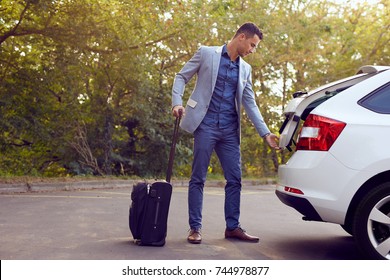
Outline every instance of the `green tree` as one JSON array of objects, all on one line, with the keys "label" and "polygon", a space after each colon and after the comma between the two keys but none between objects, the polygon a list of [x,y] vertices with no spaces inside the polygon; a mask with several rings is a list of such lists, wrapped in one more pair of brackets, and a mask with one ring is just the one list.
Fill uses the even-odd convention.
[{"label": "green tree", "polygon": [[[170,113],[171,87],[174,76],[200,45],[220,45],[229,40],[239,25],[246,21],[253,21],[263,29],[264,39],[257,52],[247,59],[253,68],[254,91],[265,120],[273,131],[277,131],[283,119],[282,111],[294,91],[311,89],[326,82],[352,74],[363,64],[389,65],[389,2],[384,0],[375,5],[367,3],[342,5],[333,1],[281,0],[238,1],[220,0],[207,1],[195,0],[173,1],[105,0],[1,0],[0,5],[0,151],[0,175],[19,175],[32,174],[50,176],[79,174],[161,176],[165,173],[174,120]],[[274,176],[279,164],[287,160],[291,153],[276,153],[268,148],[258,136],[248,119],[244,117],[242,129],[242,150],[244,174],[248,176]],[[178,145],[174,171],[177,176],[188,176],[190,172],[192,136],[182,132]],[[222,173],[215,156],[210,165],[210,173]],[[193,83],[187,87],[186,97],[190,94]]]}]

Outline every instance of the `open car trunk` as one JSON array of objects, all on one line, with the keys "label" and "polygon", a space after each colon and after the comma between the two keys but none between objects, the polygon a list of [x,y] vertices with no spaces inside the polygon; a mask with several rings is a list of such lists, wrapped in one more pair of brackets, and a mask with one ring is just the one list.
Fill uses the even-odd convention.
[{"label": "open car trunk", "polygon": [[280,135],[279,143],[279,147],[288,149],[291,152],[295,147],[297,131],[301,123],[305,121],[310,112],[319,105],[329,99],[346,89],[357,84],[362,81],[377,74],[382,71],[388,69],[388,67],[378,66],[362,66],[355,75],[333,82],[332,82],[308,92],[297,92],[293,94],[293,99],[289,102],[284,110],[284,115],[285,119],[279,131]]}]

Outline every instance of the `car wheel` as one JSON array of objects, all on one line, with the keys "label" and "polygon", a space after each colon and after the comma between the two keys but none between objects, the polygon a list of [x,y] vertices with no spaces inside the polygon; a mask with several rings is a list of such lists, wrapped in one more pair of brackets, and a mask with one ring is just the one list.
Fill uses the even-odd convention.
[{"label": "car wheel", "polygon": [[354,218],[353,229],[355,239],[359,248],[365,255],[371,259],[390,259],[390,182],[387,182],[380,185],[367,194],[358,205]]}]

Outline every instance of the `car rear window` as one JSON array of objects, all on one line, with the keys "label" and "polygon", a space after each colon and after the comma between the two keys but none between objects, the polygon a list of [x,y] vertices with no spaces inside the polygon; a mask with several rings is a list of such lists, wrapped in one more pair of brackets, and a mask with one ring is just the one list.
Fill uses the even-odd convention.
[{"label": "car rear window", "polygon": [[359,101],[358,104],[368,109],[378,113],[385,114],[390,114],[390,83],[388,83],[375,91],[371,93]]},{"label": "car rear window", "polygon": [[321,97],[309,104],[305,109],[301,115],[301,119],[305,121],[307,117],[313,109],[327,100],[350,87],[351,86],[349,86],[345,87],[339,88],[333,91],[326,91],[324,96]]}]

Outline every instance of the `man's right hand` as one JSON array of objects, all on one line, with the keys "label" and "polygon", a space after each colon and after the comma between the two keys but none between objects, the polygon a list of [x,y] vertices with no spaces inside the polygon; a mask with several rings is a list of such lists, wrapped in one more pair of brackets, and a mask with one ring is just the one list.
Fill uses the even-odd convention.
[{"label": "man's right hand", "polygon": [[183,116],[185,111],[185,110],[183,106],[179,105],[175,106],[174,106],[172,110],[172,112],[173,116],[178,117],[180,116],[178,115]]}]

